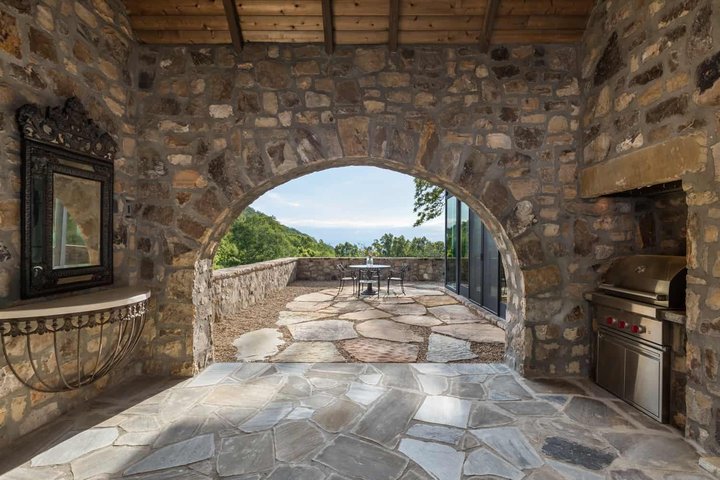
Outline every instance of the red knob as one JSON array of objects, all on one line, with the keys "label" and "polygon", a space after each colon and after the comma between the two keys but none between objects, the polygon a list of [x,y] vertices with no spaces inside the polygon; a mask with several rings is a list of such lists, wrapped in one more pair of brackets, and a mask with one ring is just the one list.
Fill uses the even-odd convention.
[{"label": "red knob", "polygon": [[621,321],[618,323],[618,327],[621,329],[625,329],[627,325],[625,321]]},{"label": "red knob", "polygon": [[640,329],[638,325],[632,325],[631,328],[631,332],[634,333],[639,333],[640,331]]},{"label": "red knob", "polygon": [[614,318],[612,317],[608,317],[606,318],[606,322],[608,325],[612,325],[614,322]]}]

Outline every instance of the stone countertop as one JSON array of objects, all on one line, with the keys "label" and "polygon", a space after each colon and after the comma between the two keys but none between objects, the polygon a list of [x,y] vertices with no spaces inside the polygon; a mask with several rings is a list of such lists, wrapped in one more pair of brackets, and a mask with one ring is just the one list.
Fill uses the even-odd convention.
[{"label": "stone countertop", "polygon": [[682,325],[685,325],[687,319],[685,311],[677,310],[668,310],[660,312],[660,319],[663,320]]},{"label": "stone countertop", "polygon": [[49,317],[55,317],[65,315],[75,315],[90,312],[123,307],[147,300],[152,293],[146,287],[114,287],[89,293],[79,292],[72,296],[56,299],[47,300],[19,305],[8,309],[0,310],[0,320],[14,320]]}]

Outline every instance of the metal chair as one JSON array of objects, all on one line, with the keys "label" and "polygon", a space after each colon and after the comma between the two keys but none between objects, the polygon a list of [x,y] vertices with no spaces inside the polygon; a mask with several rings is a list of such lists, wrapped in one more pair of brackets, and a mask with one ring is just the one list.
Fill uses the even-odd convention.
[{"label": "metal chair", "polygon": [[387,293],[389,296],[390,290],[390,285],[391,281],[395,281],[400,283],[401,288],[403,295],[405,295],[404,284],[404,279],[406,275],[409,270],[409,264],[403,264],[399,269],[396,275],[391,269],[388,275],[387,282]]},{"label": "metal chair", "polygon": [[357,294],[359,298],[363,289],[363,285],[367,286],[370,285],[377,284],[377,292],[378,299],[380,296],[380,278],[379,269],[365,269],[359,271],[358,280],[358,289]]},{"label": "metal chair", "polygon": [[344,288],[346,281],[351,281],[353,288],[353,294],[355,294],[357,279],[356,273],[352,271],[347,269],[347,267],[341,264],[337,264],[336,268],[340,273],[338,295]]}]

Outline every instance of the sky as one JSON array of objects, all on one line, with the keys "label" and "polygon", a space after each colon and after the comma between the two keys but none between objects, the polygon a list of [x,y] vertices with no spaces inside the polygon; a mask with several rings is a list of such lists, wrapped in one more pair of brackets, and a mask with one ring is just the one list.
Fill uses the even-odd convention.
[{"label": "sky", "polygon": [[412,227],[416,217],[413,212],[414,194],[414,180],[412,176],[374,167],[340,167],[309,174],[281,185],[267,192],[253,203],[251,207],[274,217],[283,224],[297,229],[334,246],[345,241],[366,246],[386,232],[408,238],[424,236],[433,241],[443,241],[443,218],[438,218],[419,227]]}]

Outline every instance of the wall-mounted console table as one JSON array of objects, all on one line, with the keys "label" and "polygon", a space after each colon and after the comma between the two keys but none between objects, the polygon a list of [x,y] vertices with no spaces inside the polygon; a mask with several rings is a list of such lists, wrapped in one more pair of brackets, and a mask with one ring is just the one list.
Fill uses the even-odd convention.
[{"label": "wall-mounted console table", "polygon": [[30,388],[44,392],[60,392],[76,389],[94,382],[106,375],[134,349],[139,340],[146,321],[147,303],[150,296],[150,290],[137,287],[119,287],[58,299],[29,303],[0,311],[0,333],[4,358],[12,372],[21,382]]}]

